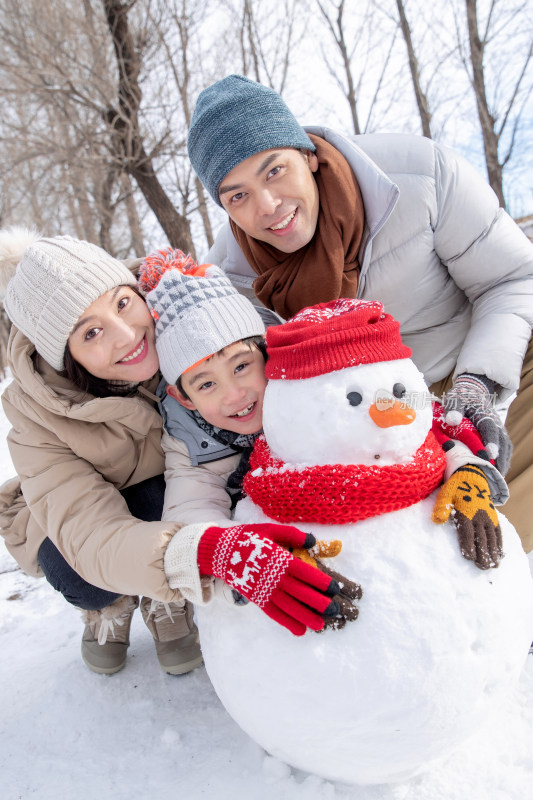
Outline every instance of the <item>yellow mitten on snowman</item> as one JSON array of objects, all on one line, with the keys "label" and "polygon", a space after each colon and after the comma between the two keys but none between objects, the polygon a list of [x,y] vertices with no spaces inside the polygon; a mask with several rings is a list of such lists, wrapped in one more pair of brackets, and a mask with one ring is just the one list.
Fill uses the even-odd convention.
[{"label": "yellow mitten on snowman", "polygon": [[491,496],[487,479],[481,468],[473,465],[466,465],[456,471],[439,490],[433,511],[432,520],[437,523],[445,523],[452,515],[457,531],[462,556],[473,561],[480,570],[498,566],[503,555],[501,531],[498,518]]}]

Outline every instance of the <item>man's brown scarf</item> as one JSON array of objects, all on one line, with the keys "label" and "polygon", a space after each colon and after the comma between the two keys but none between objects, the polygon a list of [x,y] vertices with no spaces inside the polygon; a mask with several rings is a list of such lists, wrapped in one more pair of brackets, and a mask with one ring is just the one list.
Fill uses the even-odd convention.
[{"label": "man's brown scarf", "polygon": [[320,204],[316,232],[309,243],[293,253],[283,253],[273,246],[252,238],[230,220],[232,231],[247,260],[258,276],[254,282],[255,293],[262,303],[287,319],[304,307],[344,297],[356,298],[359,273],[358,253],[364,228],[364,207],[358,184],[349,164],[337,149],[320,137],[311,135],[320,165],[314,176],[318,186]]}]

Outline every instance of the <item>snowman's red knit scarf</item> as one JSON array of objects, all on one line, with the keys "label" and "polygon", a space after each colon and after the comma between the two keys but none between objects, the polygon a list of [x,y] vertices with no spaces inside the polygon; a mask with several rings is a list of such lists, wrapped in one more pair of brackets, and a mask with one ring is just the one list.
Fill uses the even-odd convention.
[{"label": "snowman's red knit scarf", "polygon": [[273,457],[264,436],[257,438],[250,460],[250,470],[244,480],[243,489],[255,504],[269,517],[283,523],[308,522],[327,524],[347,524],[407,507],[416,503],[430,494],[442,481],[446,463],[444,453],[433,433],[429,432],[427,438],[409,462],[391,466],[333,465],[295,467]]}]

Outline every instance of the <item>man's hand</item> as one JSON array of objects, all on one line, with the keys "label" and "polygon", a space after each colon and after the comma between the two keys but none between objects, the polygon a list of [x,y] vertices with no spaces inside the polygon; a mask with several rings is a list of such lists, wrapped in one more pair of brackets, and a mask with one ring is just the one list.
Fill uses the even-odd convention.
[{"label": "man's hand", "polygon": [[296,558],[286,548],[309,548],[315,544],[315,537],[292,526],[264,523],[221,528],[214,526],[207,528],[199,542],[197,560],[201,575],[212,575],[219,578],[259,607],[272,619],[288,629],[295,635],[303,635],[308,627],[316,631],[323,630],[327,617],[336,617],[339,613],[339,605],[333,598],[341,591],[337,582],[316,568]]},{"label": "man's hand", "polygon": [[433,522],[444,523],[453,515],[453,520],[457,530],[461,553],[466,558],[473,561],[481,569],[497,567],[503,555],[501,531],[497,514],[492,501],[487,480],[482,470],[478,466],[467,465],[457,470],[439,490],[433,512]]},{"label": "man's hand", "polygon": [[458,425],[463,417],[470,419],[478,431],[490,459],[495,459],[495,465],[502,475],[505,475],[509,467],[512,451],[512,445],[506,430],[499,415],[493,406],[491,391],[494,387],[494,383],[484,376],[463,373],[455,379],[452,389],[445,395],[443,402],[446,423],[453,426]]}]

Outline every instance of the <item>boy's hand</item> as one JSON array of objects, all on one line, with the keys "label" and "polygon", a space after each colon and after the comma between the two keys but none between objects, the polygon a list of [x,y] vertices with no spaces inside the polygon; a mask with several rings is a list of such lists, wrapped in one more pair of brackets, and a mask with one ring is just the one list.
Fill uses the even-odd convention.
[{"label": "boy's hand", "polygon": [[212,575],[219,578],[259,607],[272,619],[289,630],[295,635],[303,635],[308,627],[316,631],[323,630],[327,617],[336,617],[339,613],[339,604],[332,598],[341,591],[338,583],[318,569],[297,559],[285,547],[312,547],[316,541],[313,535],[304,533],[292,526],[265,523],[263,524],[239,525],[228,528],[209,527],[202,536],[199,543],[197,560],[201,575]]},{"label": "boy's hand", "polygon": [[481,569],[497,567],[503,555],[501,530],[497,514],[494,507],[486,477],[480,467],[467,465],[456,471],[440,489],[435,504],[432,517],[434,522],[439,523],[446,522],[452,514],[457,531],[461,552],[464,557],[472,561]]}]

